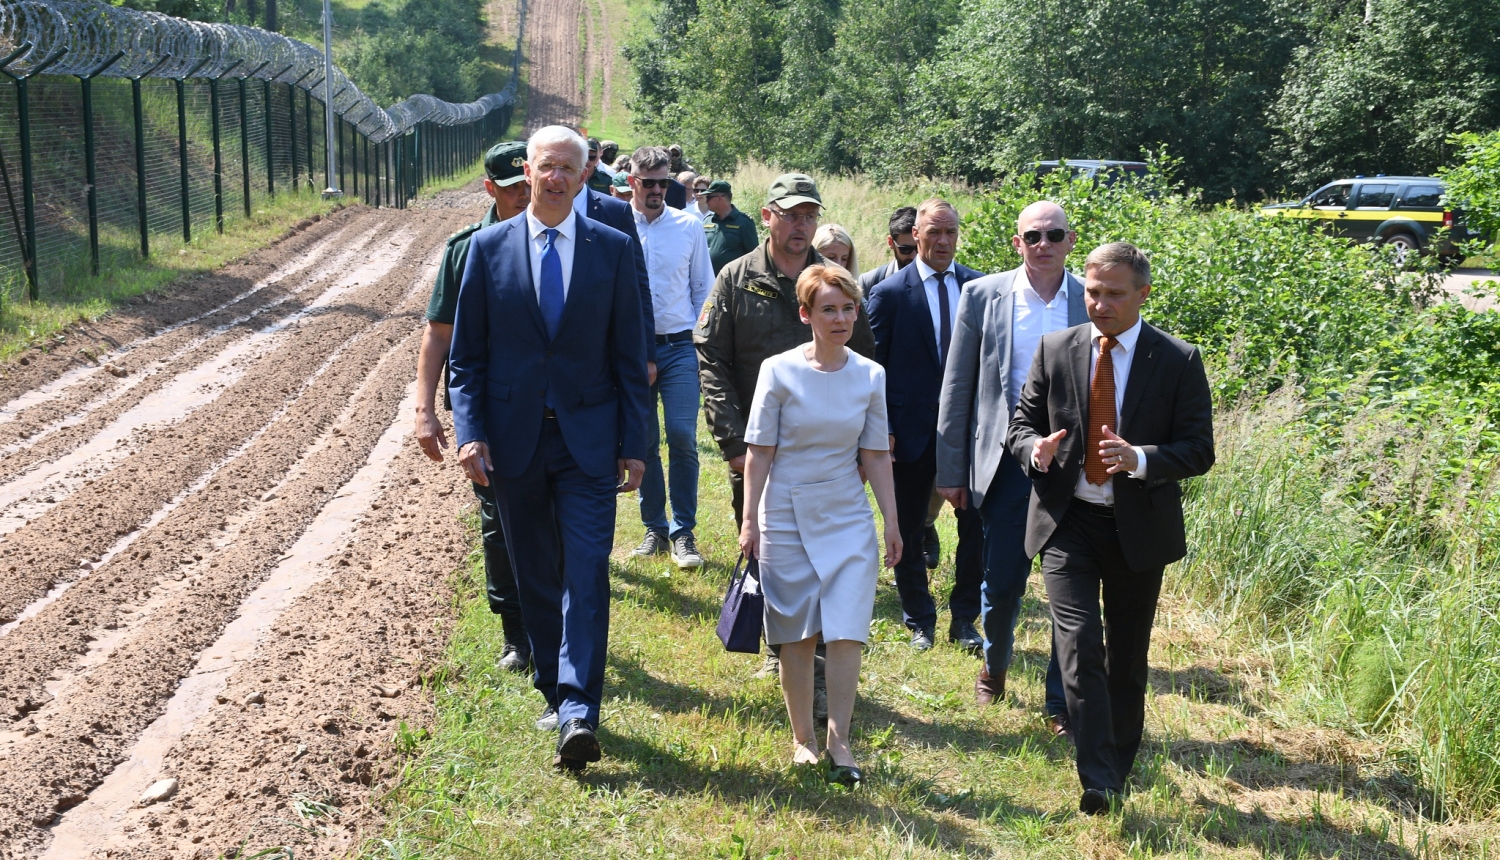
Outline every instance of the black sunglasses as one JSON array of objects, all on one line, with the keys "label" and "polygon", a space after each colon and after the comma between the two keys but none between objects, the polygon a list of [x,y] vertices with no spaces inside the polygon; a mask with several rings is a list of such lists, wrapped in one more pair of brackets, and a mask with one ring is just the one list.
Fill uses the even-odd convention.
[{"label": "black sunglasses", "polygon": [[917,249],[916,245],[895,244],[893,248],[896,253],[903,256],[907,256],[916,253]]},{"label": "black sunglasses", "polygon": [[643,189],[649,189],[655,187],[665,189],[669,187],[671,179],[651,179],[639,177],[633,177],[639,182]]},{"label": "black sunglasses", "polygon": [[1037,245],[1044,236],[1051,244],[1058,244],[1064,241],[1070,231],[1065,228],[1054,228],[1046,231],[1030,230],[1024,232],[1021,237],[1026,245],[1031,246]]}]

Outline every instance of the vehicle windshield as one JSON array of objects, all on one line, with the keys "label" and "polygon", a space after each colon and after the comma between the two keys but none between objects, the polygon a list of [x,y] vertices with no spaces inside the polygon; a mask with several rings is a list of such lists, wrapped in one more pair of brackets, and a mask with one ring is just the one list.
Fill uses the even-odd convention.
[{"label": "vehicle windshield", "polygon": [[1351,183],[1335,183],[1320,189],[1312,194],[1304,201],[1304,205],[1319,207],[1333,207],[1342,208],[1347,207],[1351,187]]}]

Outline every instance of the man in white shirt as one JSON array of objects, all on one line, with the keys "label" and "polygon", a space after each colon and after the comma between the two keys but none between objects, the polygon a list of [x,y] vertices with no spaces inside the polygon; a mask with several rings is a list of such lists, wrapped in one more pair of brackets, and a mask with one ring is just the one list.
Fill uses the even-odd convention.
[{"label": "man in white shirt", "polygon": [[[1064,211],[1054,203],[1039,200],[1022,211],[1012,243],[1023,261],[1019,268],[973,281],[961,296],[945,375],[938,419],[937,490],[957,508],[974,505],[982,516],[984,536],[984,583],[981,591],[985,662],[975,683],[976,701],[985,705],[1004,697],[1006,675],[1013,653],[1015,629],[1032,562],[1024,550],[1027,504],[1032,485],[1021,466],[1005,449],[1006,432],[1040,339],[1047,333],[1087,322],[1082,282],[1066,271],[1066,259],[1077,241]],[[1054,653],[1046,675],[1046,710],[1055,733],[1067,734],[1068,725],[1061,678]]]},{"label": "man in white shirt", "polygon": [[[644,253],[652,292],[657,376],[651,392],[659,404],[669,451],[669,470],[664,476],[658,445],[651,446],[640,494],[640,509],[646,536],[632,554],[645,557],[669,551],[679,568],[697,568],[704,562],[695,542],[699,468],[696,432],[700,393],[697,357],[692,335],[697,316],[713,284],[714,276],[704,231],[696,214],[666,206],[665,197],[670,179],[670,156],[662,147],[640,147],[630,158],[631,209]],[[650,414],[658,415],[654,402]],[[671,517],[666,511],[670,496]]]}]

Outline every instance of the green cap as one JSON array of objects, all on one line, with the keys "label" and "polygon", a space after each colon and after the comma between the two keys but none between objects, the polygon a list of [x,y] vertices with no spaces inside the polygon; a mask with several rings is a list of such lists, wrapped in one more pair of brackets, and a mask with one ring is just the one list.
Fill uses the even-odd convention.
[{"label": "green cap", "polygon": [[731,185],[727,180],[715,180],[710,183],[702,193],[706,195],[717,194],[732,195]]},{"label": "green cap", "polygon": [[522,141],[507,141],[495,145],[487,152],[484,161],[484,166],[487,177],[498,186],[505,187],[525,180],[524,167],[526,159],[526,143]]},{"label": "green cap", "polygon": [[629,181],[629,174],[623,171],[616,174],[612,182],[612,186],[616,188],[625,189],[630,188]]},{"label": "green cap", "polygon": [[770,186],[767,205],[775,204],[786,210],[804,203],[815,203],[821,208],[822,204],[816,185],[812,178],[806,174],[795,173],[779,176]]}]

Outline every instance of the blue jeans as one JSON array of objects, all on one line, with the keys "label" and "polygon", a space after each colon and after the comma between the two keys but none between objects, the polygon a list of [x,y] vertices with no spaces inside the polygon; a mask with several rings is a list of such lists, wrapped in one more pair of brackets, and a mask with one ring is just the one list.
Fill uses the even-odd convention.
[{"label": "blue jeans", "polygon": [[[661,403],[660,414],[652,407],[653,429],[659,438],[661,424],[665,425],[669,459],[669,488],[664,477],[659,445],[650,445],[639,492],[641,519],[647,529],[674,539],[683,534],[692,532],[695,528],[699,477],[699,464],[696,435],[700,390],[696,349],[691,340],[676,343],[657,345],[657,380],[652,389],[653,398]],[[667,513],[668,494],[670,498],[672,516],[669,524]]]},{"label": "blue jeans", "polygon": [[[1032,563],[1025,551],[1024,542],[1031,481],[1009,453],[1005,452],[980,509],[984,532],[984,580],[981,592],[981,613],[985,663],[992,675],[1007,671],[1013,655],[1015,630]],[[1054,640],[1045,680],[1046,710],[1049,715],[1067,714],[1067,710]]]}]

